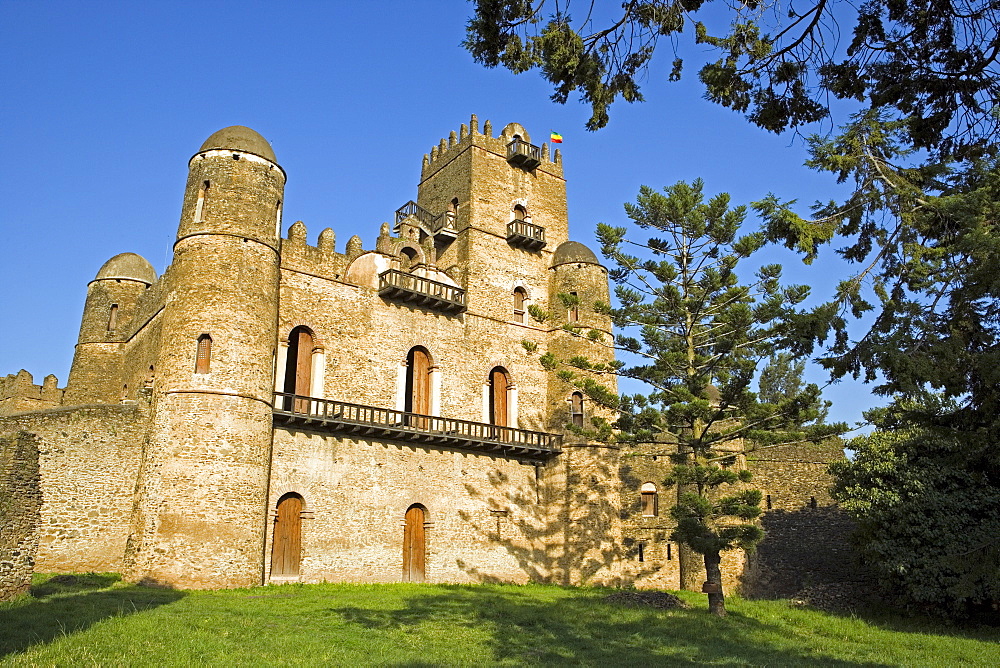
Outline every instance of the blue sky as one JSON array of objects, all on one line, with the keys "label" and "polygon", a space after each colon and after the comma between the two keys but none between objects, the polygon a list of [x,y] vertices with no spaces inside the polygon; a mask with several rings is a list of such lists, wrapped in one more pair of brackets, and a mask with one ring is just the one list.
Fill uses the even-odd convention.
[{"label": "blue sky", "polygon": [[[770,192],[806,203],[838,195],[832,178],[803,168],[806,151],[800,137],[770,135],[749,125],[740,115],[704,101],[692,65],[684,82],[667,83],[670,53],[652,68],[644,85],[645,104],[613,106],[610,127],[593,134],[582,129],[590,109],[581,103],[554,104],[540,76],[483,69],[461,47],[469,5],[461,1],[300,2],[73,2],[6,0],[0,4],[0,153],[6,165],[0,184],[0,226],[5,238],[0,269],[0,375],[26,368],[39,380],[51,372],[66,382],[88,282],[109,257],[124,251],[140,253],[162,273],[176,230],[187,161],[211,133],[230,124],[250,125],[270,141],[287,175],[284,222],[305,221],[312,244],[323,227],[335,229],[338,249],[355,233],[371,248],[381,223],[415,194],[422,155],[474,113],[498,127],[516,120],[538,141],[552,129],[562,133],[572,238],[594,246],[595,224],[624,221],[622,203],[633,200],[641,184],[658,187],[702,176],[708,193],[729,191],[735,204],[749,202]],[[788,279],[812,285],[817,300],[827,295],[848,270],[829,253],[811,268],[775,249],[773,261],[784,262]],[[843,381],[825,392],[835,405],[830,417],[855,422],[866,408],[884,402],[859,383]]]}]

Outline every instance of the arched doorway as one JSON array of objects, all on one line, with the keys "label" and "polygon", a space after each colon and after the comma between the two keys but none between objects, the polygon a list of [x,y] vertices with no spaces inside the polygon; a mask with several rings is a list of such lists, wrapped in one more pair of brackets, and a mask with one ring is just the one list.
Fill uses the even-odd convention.
[{"label": "arched doorway", "polygon": [[271,566],[271,579],[293,579],[298,577],[300,573],[301,553],[301,517],[303,506],[303,498],[297,493],[287,493],[281,497],[277,503],[272,545]]},{"label": "arched doorway", "polygon": [[425,578],[425,556],[426,552],[425,535],[425,509],[421,506],[416,504],[407,509],[405,516],[403,548],[403,565],[402,580],[409,582],[423,582]]},{"label": "arched doorway", "polygon": [[[501,427],[510,426],[509,394],[510,384],[509,376],[505,368],[497,366],[490,371],[489,388],[489,423]],[[506,436],[505,430],[498,429],[495,436],[502,438]]]},{"label": "arched doorway", "polygon": [[[314,345],[314,339],[311,331],[303,326],[297,326],[290,333],[285,369],[284,392],[299,397],[311,397],[312,373],[312,356]],[[308,399],[296,398],[294,402],[294,412],[308,412],[309,404]]]},{"label": "arched doorway", "polygon": [[[430,357],[427,350],[419,346],[411,349],[407,357],[407,362],[404,412],[422,415],[429,415],[431,407],[430,373],[431,369]],[[423,418],[409,418],[410,425],[419,428],[426,428],[427,419]]]}]

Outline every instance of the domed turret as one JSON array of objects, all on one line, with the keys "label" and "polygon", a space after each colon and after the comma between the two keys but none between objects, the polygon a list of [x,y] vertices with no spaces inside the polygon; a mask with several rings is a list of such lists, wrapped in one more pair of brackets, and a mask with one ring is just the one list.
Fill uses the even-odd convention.
[{"label": "domed turret", "polygon": [[257,155],[277,163],[276,157],[270,144],[258,133],[252,129],[244,126],[236,125],[221,129],[210,136],[202,145],[199,152],[216,149],[229,150],[239,150]]},{"label": "domed turret", "polygon": [[553,267],[563,264],[574,263],[583,263],[600,265],[598,258],[586,245],[575,241],[565,241],[559,245],[553,255],[552,262]]},{"label": "domed turret", "polygon": [[149,285],[156,281],[157,275],[152,265],[143,257],[134,253],[121,253],[108,260],[100,269],[95,277],[95,280],[118,279],[139,281]]}]

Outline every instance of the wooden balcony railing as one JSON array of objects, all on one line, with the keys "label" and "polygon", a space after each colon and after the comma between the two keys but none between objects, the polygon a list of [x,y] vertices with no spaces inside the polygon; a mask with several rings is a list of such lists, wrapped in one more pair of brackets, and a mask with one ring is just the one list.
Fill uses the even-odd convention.
[{"label": "wooden balcony railing", "polygon": [[538,460],[560,453],[561,439],[560,435],[455,419],[429,416],[326,399],[321,399],[285,393],[276,393],[273,412],[275,421],[321,431],[341,432],[452,447],[460,449],[500,453],[514,457]]},{"label": "wooden balcony railing", "polygon": [[394,269],[390,269],[379,275],[379,287],[378,294],[383,297],[408,301],[440,310],[455,312],[466,311],[465,294],[464,289]]},{"label": "wooden balcony railing", "polygon": [[508,243],[534,249],[541,249],[546,245],[544,228],[520,219],[516,219],[507,224],[507,239]]},{"label": "wooden balcony railing", "polygon": [[434,231],[440,224],[441,215],[435,215],[420,206],[411,200],[395,211],[395,225],[398,227],[403,220],[410,216],[414,216],[431,231]]},{"label": "wooden balcony railing", "polygon": [[539,147],[528,143],[520,139],[515,139],[507,145],[507,161],[512,164],[528,171],[535,169],[541,162],[541,151]]}]

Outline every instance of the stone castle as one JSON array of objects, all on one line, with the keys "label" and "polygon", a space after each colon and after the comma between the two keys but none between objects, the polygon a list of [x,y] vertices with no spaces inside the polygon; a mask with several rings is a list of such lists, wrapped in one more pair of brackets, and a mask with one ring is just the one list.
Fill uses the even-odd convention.
[{"label": "stone castle", "polygon": [[[537,355],[612,357],[563,329],[567,323],[611,335],[610,319],[558,296],[573,293],[583,305],[609,300],[608,273],[588,247],[570,240],[561,153],[534,144],[522,125],[509,123],[496,135],[474,117],[424,156],[415,200],[403,205],[367,251],[357,235],[338,253],[331,228],[310,245],[302,221],[281,237],[285,174],[268,142],[250,128],[231,126],[211,135],[191,158],[172,262],[161,277],[143,257],[125,252],[108,260],[89,284],[73,363],[65,389],[51,375],[38,387],[26,371],[0,379],[0,581],[28,571],[117,571],[134,581],[188,588],[238,587],[290,581],[486,581],[630,584],[676,588],[701,585],[700,565],[669,542],[668,490],[660,489],[668,462],[662,445],[629,450],[585,440],[567,425],[586,425],[599,413],[577,389],[541,368]],[[769,510],[796,515],[830,505],[825,489],[825,463],[842,454],[837,448],[820,453],[790,450],[748,463],[763,473]],[[744,554],[728,554],[724,572],[731,586],[749,575],[763,583],[790,564],[783,552],[772,564],[748,565]],[[801,548],[810,537],[792,532],[793,543]]]}]

